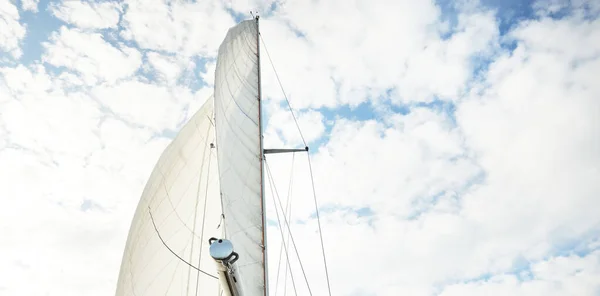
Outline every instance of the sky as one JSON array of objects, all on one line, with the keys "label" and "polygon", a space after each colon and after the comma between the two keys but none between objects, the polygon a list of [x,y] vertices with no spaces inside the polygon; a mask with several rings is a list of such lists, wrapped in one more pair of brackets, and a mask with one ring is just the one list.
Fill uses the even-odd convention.
[{"label": "sky", "polygon": [[[423,1],[393,0],[262,1],[246,0],[200,1],[164,1],[160,0],[88,1],[0,0],[0,241],[0,295],[114,295],[121,258],[133,214],[145,183],[163,149],[212,93],[217,48],[230,27],[253,11],[261,13],[261,34],[310,148],[332,295],[600,295],[600,83],[600,2],[580,0],[501,1],[497,0]],[[294,171],[292,229],[314,295],[327,295],[306,154],[267,156],[279,192],[287,192],[292,166]],[[303,147],[270,63],[263,58],[263,90],[266,119],[265,148]],[[268,211],[269,258],[278,258],[280,241],[273,207]],[[277,260],[270,260],[271,288],[276,280]]]}]

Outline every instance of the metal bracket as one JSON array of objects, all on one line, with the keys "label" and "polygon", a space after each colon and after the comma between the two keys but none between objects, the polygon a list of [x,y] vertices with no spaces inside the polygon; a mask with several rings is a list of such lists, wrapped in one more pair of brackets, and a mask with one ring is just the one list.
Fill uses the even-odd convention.
[{"label": "metal bracket", "polygon": [[263,150],[264,154],[270,154],[281,153],[285,153],[300,152],[309,151],[309,149],[307,145],[304,149],[265,149]]}]

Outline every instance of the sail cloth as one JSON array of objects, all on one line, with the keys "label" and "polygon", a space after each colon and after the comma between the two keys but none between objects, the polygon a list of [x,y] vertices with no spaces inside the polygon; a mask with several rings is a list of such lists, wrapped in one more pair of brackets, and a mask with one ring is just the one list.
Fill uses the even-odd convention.
[{"label": "sail cloth", "polygon": [[208,251],[208,238],[222,236],[222,227],[217,230],[221,217],[221,202],[219,194],[218,170],[216,152],[210,143],[215,143],[215,131],[212,120],[214,102],[211,96],[182,129],[169,146],[164,151],[154,169],[146,185],[134,216],[128,237],[120,271],[116,295],[220,295],[218,280],[191,267],[187,263],[211,275],[216,276],[215,264]]},{"label": "sail cloth", "polygon": [[256,296],[265,294],[263,243],[263,222],[261,192],[262,180],[259,105],[258,25],[256,20],[246,20],[231,28],[219,48],[215,76],[214,98],[215,102],[215,118],[218,158],[226,237],[233,243],[234,249],[240,256],[236,264],[243,296]]},{"label": "sail cloth", "polygon": [[244,296],[256,296],[265,294],[265,280],[263,237],[262,178],[259,106],[258,29],[256,19],[240,23],[229,30],[219,50],[215,75],[214,101],[211,97],[183,128],[162,154],[147,183],[133,219],[121,265],[116,295],[220,295],[220,289],[216,274],[216,266],[208,251],[208,238],[213,237],[224,237],[231,240],[239,257],[236,266],[241,290]]}]

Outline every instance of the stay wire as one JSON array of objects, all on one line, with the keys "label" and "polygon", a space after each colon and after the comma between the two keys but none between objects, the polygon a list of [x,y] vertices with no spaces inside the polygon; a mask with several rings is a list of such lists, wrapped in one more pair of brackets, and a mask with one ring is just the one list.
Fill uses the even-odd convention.
[{"label": "stay wire", "polygon": [[281,265],[281,258],[283,254],[283,241],[282,244],[280,248],[278,263],[278,266],[276,280],[275,295],[277,295],[279,281],[279,277]]},{"label": "stay wire", "polygon": [[[327,264],[326,259],[322,234],[322,230],[321,226],[317,200],[312,167],[308,150],[306,150],[309,164],[310,171],[312,187],[313,191],[313,195],[315,206],[319,231],[321,247],[323,256],[323,260],[326,274],[327,285],[329,294],[331,296],[331,292],[330,283]],[[259,33],[260,38],[270,63],[272,67],[282,92],[285,98],[295,123],[305,147],[308,147],[307,143],[302,133],[290,102],[284,90],[280,79],[276,69],[268,51],[267,47],[261,34]],[[292,238],[292,242],[294,242],[293,237]]]},{"label": "stay wire", "polygon": [[288,106],[298,130],[305,147],[307,146],[307,144],[299,126],[297,119],[293,111],[293,109],[287,96],[285,92],[280,79],[278,73],[275,68],[274,64],[271,58],[266,45],[262,37],[262,34],[259,33],[260,38],[268,58],[276,77],[280,87]]},{"label": "stay wire", "polygon": [[[286,210],[283,214],[288,216],[288,219],[291,219],[291,213],[292,207],[291,198],[292,192],[293,178],[295,159],[295,151],[292,155],[292,161],[290,174],[290,178],[288,186],[288,194],[286,200]],[[286,236],[287,240],[284,244],[283,240],[280,249],[278,265],[276,280],[275,295],[277,295],[280,274],[281,262],[281,258],[284,246],[289,246],[289,238],[290,232],[288,232]],[[284,284],[284,296],[286,295],[287,291],[287,273],[289,266],[290,262],[286,261],[285,267]]]},{"label": "stay wire", "polygon": [[[295,151],[292,155],[292,170],[290,179],[288,195],[290,199],[287,210],[288,212],[288,220],[291,220],[292,206],[292,200],[291,200],[293,181],[293,167],[295,159]],[[289,269],[291,273],[291,266],[290,262],[287,262],[285,271],[284,284],[284,296],[287,294],[287,275]],[[287,244],[289,247],[289,238],[291,234],[292,233],[288,231],[286,246]],[[295,295],[296,296],[297,296],[296,292],[294,289]]]},{"label": "stay wire", "polygon": [[[269,178],[273,201],[275,208],[280,229],[280,232],[282,236],[282,243],[284,242],[283,229],[280,222],[279,211],[277,208],[277,204],[275,200],[275,196],[279,201],[279,207],[282,213],[284,212],[283,208],[281,205],[281,201],[276,187],[274,187],[274,180],[270,168],[265,158],[264,164],[265,163],[267,171],[267,174]],[[296,245],[286,216],[284,216],[284,221],[290,235],[291,240],[304,278],[306,284],[310,295],[312,295],[312,292],[301,260],[299,254],[298,249]],[[293,275],[290,267],[290,272],[295,292],[296,291],[295,284],[293,279]],[[288,253],[286,247],[286,256],[288,256],[288,263],[289,259]]]},{"label": "stay wire", "polygon": [[314,180],[311,161],[309,152],[307,150],[307,156],[309,167],[311,179],[315,208],[318,225],[320,240],[322,253],[323,257],[323,261],[325,269],[327,284],[329,295],[330,296],[331,296],[331,292],[330,283],[327,264],[326,260],[324,244],[323,240],[322,231],[318,206],[316,195],[315,185]]}]

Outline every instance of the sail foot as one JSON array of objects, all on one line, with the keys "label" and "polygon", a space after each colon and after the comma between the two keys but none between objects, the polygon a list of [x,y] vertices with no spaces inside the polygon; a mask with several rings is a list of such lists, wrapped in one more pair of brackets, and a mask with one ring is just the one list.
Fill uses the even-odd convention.
[{"label": "sail foot", "polygon": [[236,274],[234,266],[235,262],[239,259],[239,255],[235,252],[231,241],[224,239],[218,239],[213,237],[209,239],[209,252],[212,258],[214,259],[217,266],[217,271],[220,284],[225,296],[241,296],[240,289],[237,287],[239,279]]}]

